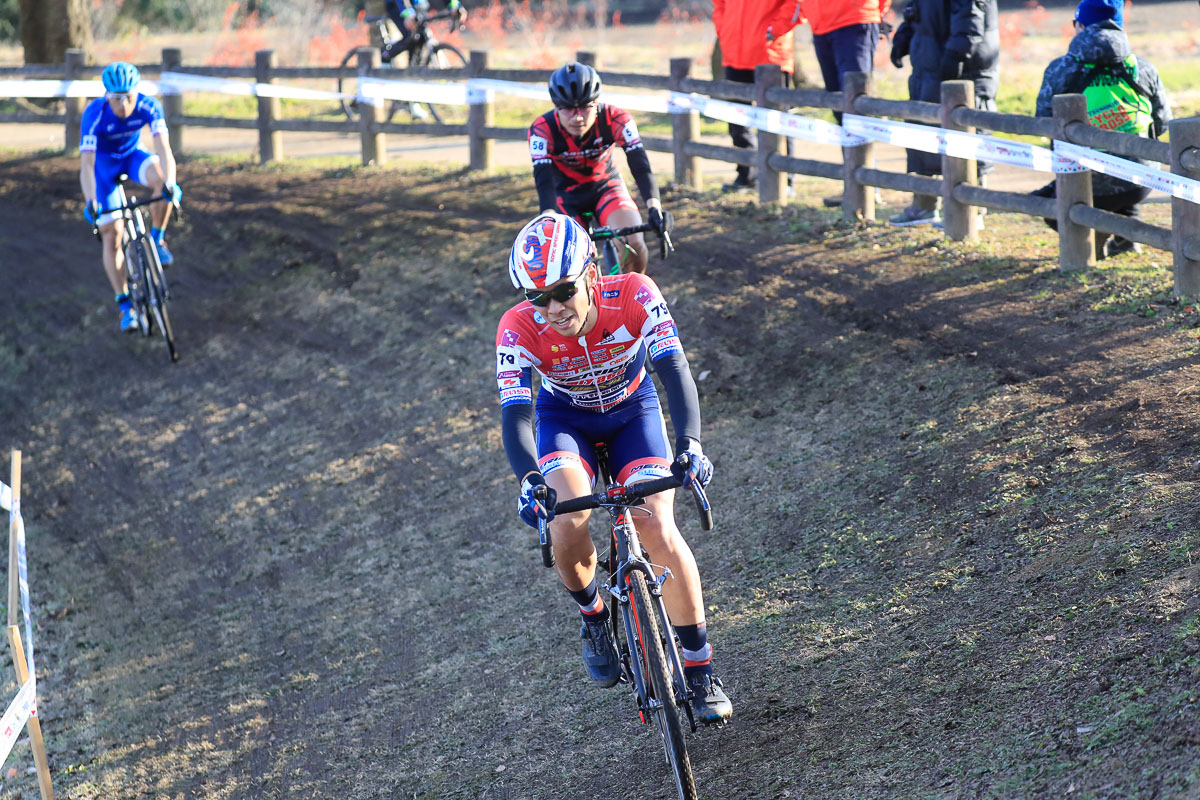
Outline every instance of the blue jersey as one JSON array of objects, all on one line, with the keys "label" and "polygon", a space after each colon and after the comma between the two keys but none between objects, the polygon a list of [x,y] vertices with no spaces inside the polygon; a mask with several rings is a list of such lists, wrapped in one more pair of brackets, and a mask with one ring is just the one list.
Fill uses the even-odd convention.
[{"label": "blue jersey", "polygon": [[148,125],[153,136],[165,135],[167,130],[162,108],[157,99],[139,93],[134,110],[129,116],[123,119],[114,114],[104,96],[90,102],[82,115],[80,152],[91,151],[116,158],[124,158],[138,149],[141,127]]}]

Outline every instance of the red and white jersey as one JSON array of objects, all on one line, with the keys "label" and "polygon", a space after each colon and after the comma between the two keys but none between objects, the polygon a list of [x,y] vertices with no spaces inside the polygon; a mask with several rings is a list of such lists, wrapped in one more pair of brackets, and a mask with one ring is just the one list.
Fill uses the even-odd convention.
[{"label": "red and white jersey", "polygon": [[642,274],[631,273],[614,276],[602,276],[594,287],[592,301],[599,306],[595,325],[585,337],[566,338],[551,328],[539,309],[525,300],[505,313],[499,323],[496,342],[498,387],[502,406],[518,403],[532,403],[531,370],[541,374],[541,388],[577,408],[605,413],[634,393],[646,378],[644,365],[647,357],[653,360],[667,354],[683,352],[675,324],[663,296],[653,280]]}]

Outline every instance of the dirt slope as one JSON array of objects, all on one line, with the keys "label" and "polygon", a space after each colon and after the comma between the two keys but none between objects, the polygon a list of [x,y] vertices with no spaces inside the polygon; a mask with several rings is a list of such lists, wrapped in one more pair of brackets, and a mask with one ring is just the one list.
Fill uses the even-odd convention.
[{"label": "dirt slope", "polygon": [[[586,685],[570,609],[512,510],[514,488],[500,446],[491,366],[495,322],[512,298],[501,259],[532,205],[526,175],[468,179],[459,173],[270,169],[201,162],[184,165],[187,217],[171,238],[180,365],[169,366],[160,342],[120,336],[92,241],[79,217],[75,163],[11,155],[1,162],[0,448],[23,448],[43,720],[59,795],[74,798],[581,798],[607,794],[622,772],[625,798],[670,797],[663,761],[624,693]],[[1167,280],[1150,253],[1074,277],[1049,267],[1053,240],[1031,221],[990,215],[988,244],[950,247],[932,232],[842,228],[825,210],[764,211],[731,198],[667,196],[679,219],[679,253],[652,268],[674,309],[700,382],[719,527],[705,535],[679,506],[704,575],[717,660],[738,708],[734,724],[691,740],[703,798],[1198,797],[1200,670],[1197,366],[1194,306],[1164,302]],[[6,796],[34,797],[32,777],[4,778]],[[22,744],[9,763],[30,763]]]}]

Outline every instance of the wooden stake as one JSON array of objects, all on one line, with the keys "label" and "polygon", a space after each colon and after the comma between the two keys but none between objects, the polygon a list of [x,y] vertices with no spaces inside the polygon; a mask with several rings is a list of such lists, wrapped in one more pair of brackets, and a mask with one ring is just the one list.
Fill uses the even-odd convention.
[{"label": "wooden stake", "polygon": [[[31,715],[26,722],[34,758],[42,800],[53,800],[54,796],[39,718],[35,715]],[[19,626],[11,625],[6,628],[19,685],[23,687],[30,677],[21,639]]]}]

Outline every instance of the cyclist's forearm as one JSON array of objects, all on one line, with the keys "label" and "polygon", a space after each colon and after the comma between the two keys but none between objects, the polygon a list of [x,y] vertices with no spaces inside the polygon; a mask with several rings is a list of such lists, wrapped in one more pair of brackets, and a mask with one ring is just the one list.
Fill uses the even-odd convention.
[{"label": "cyclist's forearm", "polygon": [[515,403],[502,408],[502,441],[511,466],[516,477],[521,480],[531,472],[539,471],[533,429],[533,406],[527,403]]},{"label": "cyclist's forearm", "polygon": [[172,184],[176,183],[176,164],[170,144],[166,133],[154,137],[155,148],[161,164],[166,184]]},{"label": "cyclist's forearm", "polygon": [[534,164],[533,171],[540,209],[557,209],[557,193],[554,172],[556,168],[550,164]]},{"label": "cyclist's forearm", "polygon": [[659,200],[659,191],[649,160],[647,152],[643,146],[638,148],[626,151],[627,161],[640,193],[648,207],[651,200]]},{"label": "cyclist's forearm", "polygon": [[700,442],[701,420],[698,393],[686,356],[682,353],[675,352],[654,360],[655,367],[667,397],[667,402],[677,442],[677,450],[684,437]]},{"label": "cyclist's forearm", "polygon": [[89,151],[85,151],[81,156],[80,181],[82,192],[86,201],[91,201],[96,199],[96,190],[94,170],[94,165],[95,157],[93,152]]}]

